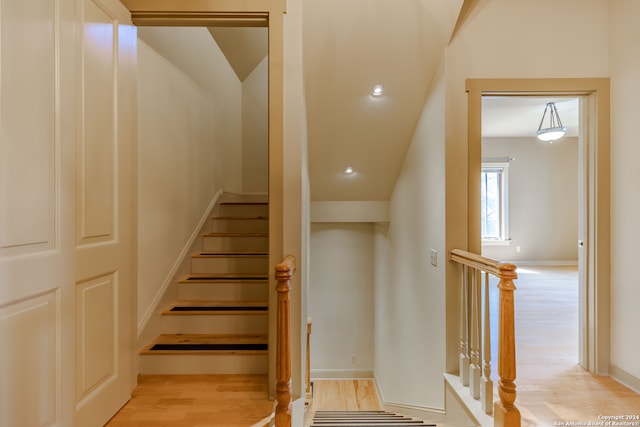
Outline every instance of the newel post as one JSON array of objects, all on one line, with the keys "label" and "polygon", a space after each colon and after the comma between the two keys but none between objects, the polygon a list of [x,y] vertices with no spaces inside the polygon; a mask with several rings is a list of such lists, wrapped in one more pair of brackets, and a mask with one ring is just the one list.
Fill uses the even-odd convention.
[{"label": "newel post", "polygon": [[499,380],[498,384],[499,400],[494,405],[494,422],[496,427],[521,427],[521,414],[515,405],[516,393],[516,386],[514,382],[516,377],[515,327],[514,316],[514,296],[515,286],[513,280],[517,278],[516,265],[502,263],[497,266],[500,280],[498,284],[500,300],[498,335],[498,372]]},{"label": "newel post", "polygon": [[287,256],[283,261],[275,267],[275,276],[277,283],[276,287],[277,295],[277,302],[276,379],[276,398],[277,402],[275,414],[275,427],[291,427],[291,421],[292,407],[291,403],[292,395],[291,358],[290,315],[290,294],[291,286],[290,282],[295,269],[293,256]]}]

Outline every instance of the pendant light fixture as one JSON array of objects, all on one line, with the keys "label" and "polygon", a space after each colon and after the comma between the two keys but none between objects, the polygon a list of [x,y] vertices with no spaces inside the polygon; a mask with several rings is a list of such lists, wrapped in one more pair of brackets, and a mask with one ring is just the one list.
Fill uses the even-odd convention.
[{"label": "pendant light fixture", "polygon": [[[542,141],[553,143],[552,142],[559,139],[564,136],[567,128],[563,126],[559,116],[554,102],[547,103],[538,129],[536,133],[538,138]],[[547,114],[548,112],[548,117],[547,126],[543,128]]]}]

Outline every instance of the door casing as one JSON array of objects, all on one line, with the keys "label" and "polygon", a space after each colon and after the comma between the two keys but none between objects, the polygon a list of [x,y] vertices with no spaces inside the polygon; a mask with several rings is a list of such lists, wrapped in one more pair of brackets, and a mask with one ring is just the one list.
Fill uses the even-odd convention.
[{"label": "door casing", "polygon": [[580,199],[580,239],[586,243],[579,251],[580,278],[579,301],[579,363],[586,369],[598,375],[608,375],[610,355],[610,157],[610,91],[608,78],[556,78],[550,79],[467,79],[466,84],[468,100],[468,250],[477,253],[481,252],[480,215],[481,134],[481,101],[483,95],[531,96],[562,95],[581,97],[580,166],[581,171],[580,186],[584,191]]}]

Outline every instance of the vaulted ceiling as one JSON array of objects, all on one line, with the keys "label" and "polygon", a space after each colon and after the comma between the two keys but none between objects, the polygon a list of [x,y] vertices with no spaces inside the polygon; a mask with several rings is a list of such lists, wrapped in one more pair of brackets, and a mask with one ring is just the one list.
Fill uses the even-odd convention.
[{"label": "vaulted ceiling", "polygon": [[[311,199],[315,201],[346,201],[389,200],[444,49],[477,2],[473,0],[304,0],[303,50],[308,132],[308,146]],[[577,130],[577,99],[532,97],[490,97],[483,100],[483,135],[494,137],[534,137],[546,102],[556,101],[561,117],[573,136]],[[211,28],[211,33],[242,81],[267,53],[265,28]],[[375,85],[382,85],[384,92],[380,97],[370,94]],[[356,172],[348,176],[343,172],[348,165]]]},{"label": "vaulted ceiling", "polygon": [[[386,0],[367,1],[347,0],[304,0],[304,41],[303,48],[308,124],[309,169],[312,200],[389,200],[407,148],[426,99],[427,93],[443,52],[451,37],[463,0],[416,0],[408,1]],[[376,84],[383,85],[384,93],[378,97],[372,96],[371,91]],[[348,165],[354,168],[355,174],[347,176],[343,172]]]}]

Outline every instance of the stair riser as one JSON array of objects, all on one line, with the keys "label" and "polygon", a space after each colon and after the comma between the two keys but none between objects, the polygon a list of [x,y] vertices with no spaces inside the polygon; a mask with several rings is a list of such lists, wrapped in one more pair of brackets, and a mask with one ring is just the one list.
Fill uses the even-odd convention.
[{"label": "stair riser", "polygon": [[180,283],[178,289],[178,299],[183,300],[198,300],[221,301],[268,301],[268,284],[263,282],[259,283],[224,283]]},{"label": "stair riser", "polygon": [[263,257],[255,256],[253,257],[240,257],[236,258],[228,257],[217,257],[213,258],[199,257],[192,258],[192,273],[233,273],[256,274],[268,274],[268,257]]},{"label": "stair riser", "polygon": [[258,314],[244,315],[236,314],[230,315],[226,314],[212,315],[163,315],[161,321],[161,326],[163,333],[168,334],[268,334],[268,314]]},{"label": "stair riser", "polygon": [[268,205],[228,205],[224,204],[220,206],[219,213],[220,216],[237,216],[260,217],[268,217],[269,213]]},{"label": "stair riser", "polygon": [[171,375],[214,374],[268,374],[268,358],[267,354],[253,355],[172,355],[142,355],[140,358],[140,374]]},{"label": "stair riser", "polygon": [[203,242],[203,251],[224,251],[231,252],[254,251],[260,252],[261,251],[267,252],[269,248],[269,242],[268,237],[243,237],[209,236],[205,236]]},{"label": "stair riser", "polygon": [[214,218],[212,221],[212,232],[245,232],[249,233],[268,232],[269,228],[269,223],[268,219],[242,219]]}]

